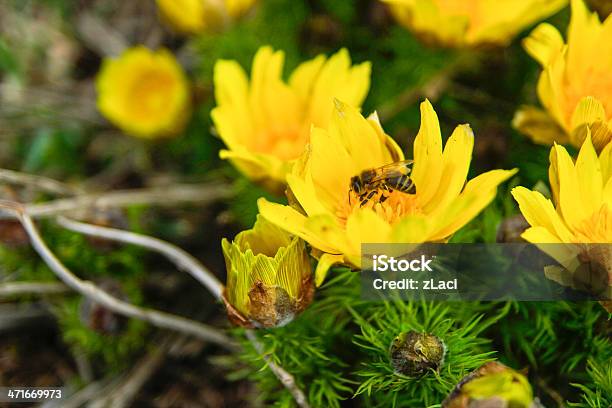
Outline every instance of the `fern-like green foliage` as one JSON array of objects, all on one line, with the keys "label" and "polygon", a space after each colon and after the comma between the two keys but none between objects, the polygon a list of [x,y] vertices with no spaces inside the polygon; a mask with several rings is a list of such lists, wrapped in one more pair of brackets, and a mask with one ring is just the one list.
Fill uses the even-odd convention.
[{"label": "fern-like green foliage", "polygon": [[[573,385],[583,392],[582,399],[579,403],[569,403],[569,406],[583,408],[607,408],[612,407],[612,357],[607,360],[589,360],[587,372],[590,378],[590,382],[586,385],[578,384]],[[610,349],[610,344],[607,345]]]},{"label": "fern-like green foliage", "polygon": [[[367,309],[367,315],[354,311],[354,317],[362,332],[353,340],[364,354],[357,375],[360,379],[360,385],[357,389],[356,395],[364,394],[370,405],[396,407],[432,406],[439,403],[453,388],[458,381],[470,371],[493,359],[494,352],[486,339],[478,336],[484,323],[482,314],[465,321],[460,321],[453,318],[450,306],[439,303],[421,302],[392,302],[373,306]],[[446,347],[446,356],[439,373],[431,371],[421,377],[413,378],[395,373],[389,361],[389,349],[394,337],[409,330],[430,333],[440,338]]]}]

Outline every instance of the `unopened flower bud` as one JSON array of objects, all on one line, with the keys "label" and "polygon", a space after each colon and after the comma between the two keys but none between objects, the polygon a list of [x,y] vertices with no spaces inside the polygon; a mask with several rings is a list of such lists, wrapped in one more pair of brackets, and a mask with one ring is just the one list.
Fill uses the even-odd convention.
[{"label": "unopened flower bud", "polygon": [[239,233],[233,242],[224,239],[222,245],[227,267],[227,284],[224,297],[229,319],[235,324],[247,327],[263,327],[267,328],[282,326],[290,322],[309,305],[314,294],[311,263],[304,242],[297,237],[292,236],[259,216],[253,229]]},{"label": "unopened flower bud", "polygon": [[396,373],[413,377],[417,377],[426,374],[428,370],[438,371],[443,363],[446,349],[444,344],[436,335],[425,333],[419,333],[411,330],[400,334],[393,341],[390,347],[390,355],[391,363]]},{"label": "unopened flower bud", "polygon": [[524,375],[498,362],[488,362],[463,378],[449,395],[442,403],[442,408],[535,408],[539,406],[533,397],[531,386]]}]

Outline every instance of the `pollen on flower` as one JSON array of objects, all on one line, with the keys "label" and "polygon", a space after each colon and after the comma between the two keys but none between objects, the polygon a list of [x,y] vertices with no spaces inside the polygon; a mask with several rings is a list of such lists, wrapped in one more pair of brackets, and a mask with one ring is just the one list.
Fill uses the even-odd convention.
[{"label": "pollen on flower", "polygon": [[390,192],[381,190],[376,192],[373,197],[367,200],[360,200],[360,198],[355,192],[349,192],[350,196],[346,203],[343,203],[336,213],[341,225],[345,225],[348,218],[353,212],[363,208],[372,210],[389,224],[393,224],[408,215],[412,215],[423,214],[422,210],[418,204],[418,200],[416,194],[408,194],[403,192],[395,191]]},{"label": "pollen on flower", "polygon": [[612,212],[606,203],[603,203],[599,210],[593,213],[590,217],[586,219],[575,229],[576,243],[593,242],[612,242]]}]

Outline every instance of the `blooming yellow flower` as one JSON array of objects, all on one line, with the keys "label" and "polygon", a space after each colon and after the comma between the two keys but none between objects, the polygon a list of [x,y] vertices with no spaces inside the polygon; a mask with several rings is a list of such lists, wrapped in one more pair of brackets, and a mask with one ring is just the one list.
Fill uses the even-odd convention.
[{"label": "blooming yellow flower", "polygon": [[375,115],[365,120],[356,109],[337,101],[328,130],[313,127],[309,148],[286,178],[297,208],[275,204],[260,198],[259,207],[261,215],[280,227],[304,239],[321,253],[316,273],[316,282],[320,285],[330,265],[343,262],[360,268],[360,243],[418,243],[445,240],[476,216],[495,196],[497,186],[516,172],[512,170],[494,170],[480,175],[465,184],[470,164],[473,146],[473,133],[468,125],[459,125],[448,140],[444,150],[437,116],[429,102],[421,103],[421,127],[416,137],[413,148],[414,164],[411,176],[416,186],[416,194],[410,194],[394,191],[386,201],[371,200],[362,207],[357,196],[349,190],[350,179],[364,170],[378,167],[404,159],[401,149],[384,132]]},{"label": "blooming yellow flower", "polygon": [[514,36],[529,25],[554,13],[566,4],[568,0],[382,0],[390,5],[392,11],[398,22],[415,33],[426,41],[453,47],[472,46],[483,44],[505,45],[511,41]]},{"label": "blooming yellow flower", "polygon": [[239,233],[231,243],[225,239],[221,241],[227,269],[227,285],[224,296],[229,318],[237,324],[249,327],[277,327],[288,323],[311,303],[314,291],[311,262],[304,243],[300,238],[290,235],[259,216],[253,229]]},{"label": "blooming yellow flower", "polygon": [[[542,249],[557,260],[571,273],[575,272],[582,260],[589,258],[607,268],[608,297],[612,295],[612,252],[605,247],[580,244],[612,243],[612,143],[608,144],[598,156],[591,139],[589,130],[574,164],[565,147],[555,144],[550,153],[549,179],[553,198],[552,202],[539,192],[517,187],[512,190],[512,194],[518,203],[521,212],[531,226],[521,235],[527,242],[549,244],[576,244],[570,245],[545,246]],[[574,286],[567,278],[562,278],[557,274],[556,280],[569,286]],[[554,270],[548,269],[548,275]],[[601,249],[609,252],[604,254]]]},{"label": "blooming yellow flower", "polygon": [[181,67],[170,52],[164,49],[153,52],[142,45],[125,50],[118,58],[106,58],[96,79],[96,86],[98,94],[98,109],[110,121],[127,133],[144,138],[154,138],[175,135],[180,132],[189,116],[191,104],[190,93],[188,81]]},{"label": "blooming yellow flower", "polygon": [[216,29],[224,26],[232,19],[237,18],[248,12],[257,0],[156,0],[159,13],[162,20],[168,24],[174,31],[185,34],[196,34]]},{"label": "blooming yellow flower", "polygon": [[214,77],[217,106],[211,113],[216,129],[229,149],[221,151],[220,156],[229,160],[251,179],[268,185],[269,189],[276,190],[285,185],[285,176],[308,142],[311,125],[325,128],[331,118],[334,97],[342,98],[354,106],[360,106],[368,91],[370,80],[370,65],[368,61],[353,67],[348,53],[344,48],[329,58],[321,55],[298,66],[291,75],[287,83],[282,78],[284,53],[266,46],[259,49],[254,58],[250,83],[242,68],[234,61],[218,61],[215,67]]},{"label": "blooming yellow flower", "polygon": [[533,107],[526,107],[518,111],[513,122],[515,127],[539,143],[550,144],[554,141],[562,143],[569,142],[577,148],[581,146],[586,134],[586,128],[589,127],[596,150],[600,151],[612,138],[612,19],[610,15],[603,24],[595,13],[590,13],[582,0],[571,0],[572,15],[566,44],[556,28],[546,23],[539,25],[524,42],[525,49],[541,64],[543,69],[538,84],[538,96],[546,112]]},{"label": "blooming yellow flower", "polygon": [[523,187],[517,187],[512,190],[512,194],[519,204],[520,210],[531,226],[521,236],[528,241],[536,243],[612,243],[612,144],[608,144],[598,157],[589,134],[580,150],[575,164],[563,146],[555,144],[550,153],[549,179],[553,198],[552,202],[537,191],[531,191]]}]

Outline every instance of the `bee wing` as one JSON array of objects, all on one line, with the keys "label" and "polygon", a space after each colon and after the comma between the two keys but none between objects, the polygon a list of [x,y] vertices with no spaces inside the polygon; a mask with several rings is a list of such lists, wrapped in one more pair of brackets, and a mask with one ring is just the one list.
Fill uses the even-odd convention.
[{"label": "bee wing", "polygon": [[391,177],[396,176],[410,175],[412,170],[413,160],[404,160],[402,161],[396,162],[385,165],[375,169],[376,174],[371,180],[372,183],[384,180]]}]

